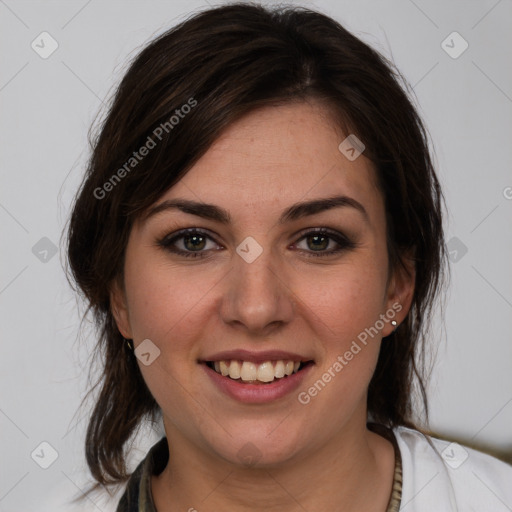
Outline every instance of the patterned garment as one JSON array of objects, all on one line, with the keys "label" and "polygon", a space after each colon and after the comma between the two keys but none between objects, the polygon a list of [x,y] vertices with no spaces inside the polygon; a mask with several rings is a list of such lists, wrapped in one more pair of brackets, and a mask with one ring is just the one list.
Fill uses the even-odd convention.
[{"label": "patterned garment", "polygon": [[[157,475],[161,473],[167,465],[169,454],[167,442],[165,437],[152,447],[145,458],[138,466],[130,478],[125,491],[117,507],[116,512],[157,512],[155,507],[151,490],[151,479],[152,475]],[[392,491],[386,512],[398,512],[400,507],[402,490],[402,463],[400,451],[393,431],[385,426],[373,423],[369,423],[368,428],[389,440],[393,444],[395,455],[395,466],[393,486]]]}]

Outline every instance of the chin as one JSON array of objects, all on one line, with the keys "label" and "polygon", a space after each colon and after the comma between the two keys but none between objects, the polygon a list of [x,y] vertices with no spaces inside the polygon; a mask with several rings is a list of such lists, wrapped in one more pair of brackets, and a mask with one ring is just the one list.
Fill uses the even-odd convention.
[{"label": "chin", "polygon": [[[254,425],[245,431],[240,428],[236,429],[244,434],[229,436],[223,431],[222,439],[210,440],[209,443],[213,451],[219,456],[231,464],[244,467],[265,468],[276,467],[288,462],[300,453],[305,437],[298,432],[294,436],[287,427],[286,432],[277,432],[276,423],[272,422],[272,428],[258,428]],[[228,428],[229,433],[236,430]]]}]

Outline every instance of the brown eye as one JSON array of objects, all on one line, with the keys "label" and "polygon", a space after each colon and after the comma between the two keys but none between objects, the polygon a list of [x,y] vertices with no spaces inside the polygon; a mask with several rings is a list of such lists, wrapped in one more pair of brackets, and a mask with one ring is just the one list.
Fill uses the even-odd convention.
[{"label": "brown eye", "polygon": [[320,228],[316,230],[305,233],[300,239],[299,242],[305,242],[306,247],[299,247],[297,242],[296,246],[299,250],[308,253],[308,256],[323,257],[339,253],[345,250],[351,249],[356,247],[355,243],[342,233],[324,228]]},{"label": "brown eye", "polygon": [[306,240],[309,248],[313,250],[326,250],[328,247],[331,240],[330,237],[323,235],[310,235],[306,237]]},{"label": "brown eye", "polygon": [[198,258],[207,257],[209,251],[215,250],[219,250],[220,246],[216,243],[210,235],[200,230],[193,228],[181,231],[166,236],[161,240],[158,241],[158,245],[171,252],[181,256]]},{"label": "brown eye", "polygon": [[206,242],[206,238],[202,235],[186,235],[180,238],[184,239],[183,240],[183,244],[187,250],[191,250],[192,251],[204,249]]}]

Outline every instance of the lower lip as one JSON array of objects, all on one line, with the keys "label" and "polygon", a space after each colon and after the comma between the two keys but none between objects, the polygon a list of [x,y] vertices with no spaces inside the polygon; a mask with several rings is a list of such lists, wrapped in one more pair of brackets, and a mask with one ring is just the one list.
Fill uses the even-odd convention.
[{"label": "lower lip", "polygon": [[228,377],[223,376],[203,363],[201,364],[208,376],[220,390],[234,399],[246,403],[267,403],[283,397],[291,393],[299,388],[302,382],[312,368],[313,364],[309,364],[299,371],[289,376],[275,380],[271,383],[265,384],[249,384],[239,380],[234,380]]}]

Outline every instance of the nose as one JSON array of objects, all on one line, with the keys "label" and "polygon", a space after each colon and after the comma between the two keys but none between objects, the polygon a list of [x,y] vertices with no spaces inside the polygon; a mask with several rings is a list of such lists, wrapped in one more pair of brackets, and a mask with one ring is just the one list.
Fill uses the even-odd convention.
[{"label": "nose", "polygon": [[262,254],[254,261],[249,263],[237,254],[235,255],[232,269],[228,274],[224,283],[225,288],[221,309],[221,315],[224,322],[252,336],[261,337],[267,336],[290,322],[294,313],[293,293],[287,285],[286,272],[282,267],[277,259],[273,257],[270,250],[263,250]]}]

